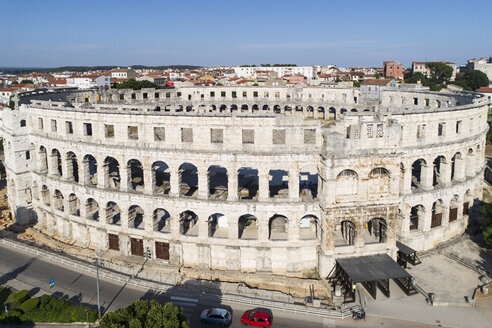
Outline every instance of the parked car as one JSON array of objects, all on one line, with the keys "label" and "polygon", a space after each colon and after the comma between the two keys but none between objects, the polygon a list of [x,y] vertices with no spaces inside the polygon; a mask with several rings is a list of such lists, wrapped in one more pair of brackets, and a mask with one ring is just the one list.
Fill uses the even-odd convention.
[{"label": "parked car", "polygon": [[221,308],[209,308],[211,309],[206,309],[201,313],[200,318],[202,322],[207,323],[212,323],[216,324],[229,325],[231,321],[232,317],[231,313],[225,309]]},{"label": "parked car", "polygon": [[273,321],[273,315],[271,310],[264,308],[257,308],[245,311],[241,318],[241,322],[246,326],[260,327],[265,328],[271,328]]}]

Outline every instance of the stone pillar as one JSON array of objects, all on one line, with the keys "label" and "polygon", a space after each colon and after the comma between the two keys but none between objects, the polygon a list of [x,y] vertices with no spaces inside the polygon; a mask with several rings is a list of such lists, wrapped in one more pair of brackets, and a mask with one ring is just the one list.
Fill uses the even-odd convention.
[{"label": "stone pillar", "polygon": [[125,234],[121,234],[121,233],[117,236],[119,236],[119,241],[120,253],[125,256],[129,255],[130,253],[130,246],[129,248],[130,241],[129,236]]},{"label": "stone pillar", "polygon": [[[421,213],[419,213],[419,229],[420,229],[425,232],[430,231],[431,222],[432,218],[432,203],[430,204],[426,204],[425,208],[425,212]],[[422,222],[422,226],[420,225]]]},{"label": "stone pillar", "polygon": [[269,170],[265,168],[261,168],[258,170],[259,180],[259,190],[258,188],[259,196],[259,200],[267,200],[269,197]]},{"label": "stone pillar", "polygon": [[402,225],[401,230],[402,236],[407,237],[409,236],[410,230],[410,224],[411,208],[410,206],[404,205],[402,212],[403,217],[399,219],[401,219]]},{"label": "stone pillar", "polygon": [[170,173],[170,196],[172,196],[176,197],[180,196],[180,184],[179,173],[179,169],[176,165],[172,165],[169,167]]},{"label": "stone pillar", "polygon": [[402,185],[400,191],[401,189],[402,194],[407,194],[411,193],[411,186],[412,172],[411,165],[407,165],[405,162],[404,166],[405,168],[403,172],[400,173],[403,175],[403,176],[401,180]]},{"label": "stone pillar", "polygon": [[233,167],[227,169],[228,179],[228,196],[227,200],[230,201],[237,201],[238,199],[238,177],[237,170]]},{"label": "stone pillar", "polygon": [[237,240],[238,238],[238,218],[234,216],[228,216],[228,238],[231,240]]},{"label": "stone pillar", "polygon": [[82,185],[88,185],[90,180],[89,165],[89,160],[85,159],[82,161],[82,165],[80,165],[80,169],[79,180],[80,181]]},{"label": "stone pillar", "polygon": [[471,177],[473,177],[475,174],[475,155],[473,154],[469,154],[467,155],[466,166],[466,176]]},{"label": "stone pillar", "polygon": [[299,228],[298,219],[296,219],[300,216],[298,215],[290,217],[288,223],[288,240],[291,241],[298,241],[299,239]]},{"label": "stone pillar", "polygon": [[124,192],[126,192],[129,190],[129,186],[130,174],[129,169],[125,162],[124,161],[122,165],[120,165],[120,190]]},{"label": "stone pillar", "polygon": [[124,206],[120,206],[120,211],[121,229],[123,231],[128,231],[129,225],[129,218],[128,207]]},{"label": "stone pillar", "polygon": [[98,187],[103,189],[107,189],[109,186],[109,165],[103,162],[101,162],[99,171],[98,172]]},{"label": "stone pillar", "polygon": [[263,242],[268,241],[269,237],[269,218],[257,218],[258,230],[258,240]]},{"label": "stone pillar", "polygon": [[461,158],[456,158],[455,160],[454,179],[461,182],[465,180],[466,178],[466,173],[465,175],[466,170],[465,159]]},{"label": "stone pillar", "polygon": [[475,168],[476,172],[480,172],[483,167],[485,163],[484,162],[484,153],[480,150],[478,151],[477,152],[475,156],[476,158]]},{"label": "stone pillar", "polygon": [[423,189],[426,190],[431,190],[433,187],[433,164],[428,162],[425,166],[421,166],[421,179],[420,183]]},{"label": "stone pillar", "polygon": [[441,163],[440,170],[440,179],[439,183],[444,186],[449,186],[451,183],[451,174],[452,166],[451,168],[452,163],[450,162],[446,162],[448,163]]},{"label": "stone pillar", "polygon": [[149,195],[153,195],[154,191],[155,180],[155,176],[152,171],[152,169],[146,168],[145,167],[143,172],[144,184],[144,193]]},{"label": "stone pillar", "polygon": [[48,167],[49,175],[55,176],[59,176],[58,167],[58,158],[56,155],[52,155],[48,158],[50,159],[50,164]]},{"label": "stone pillar", "polygon": [[62,171],[62,176],[65,180],[69,180],[72,181],[73,179],[73,177],[72,170],[69,170],[69,166],[72,166],[68,164],[68,160],[65,158],[64,160],[63,157],[61,161]]},{"label": "stone pillar", "polygon": [[446,205],[442,207],[442,216],[441,225],[444,226],[448,226],[449,222],[450,209],[449,205]]},{"label": "stone pillar", "polygon": [[298,168],[291,168],[288,173],[289,175],[288,186],[289,198],[295,201],[299,201],[299,175]]},{"label": "stone pillar", "polygon": [[178,238],[180,232],[179,229],[180,225],[179,218],[179,213],[169,212],[170,214],[170,219],[169,217],[170,223],[170,232],[173,239]]},{"label": "stone pillar", "polygon": [[198,179],[198,198],[203,199],[208,199],[209,195],[209,180],[208,171],[206,167],[199,166],[197,169]]},{"label": "stone pillar", "polygon": [[198,228],[198,237],[201,239],[207,239],[208,237],[208,230],[209,232],[208,225],[208,218],[206,214],[204,213],[199,213],[197,225],[198,224],[199,225]]},{"label": "stone pillar", "polygon": [[153,230],[153,213],[151,209],[149,208],[145,208],[144,211],[144,215],[143,219],[144,229],[147,233],[151,233]]}]

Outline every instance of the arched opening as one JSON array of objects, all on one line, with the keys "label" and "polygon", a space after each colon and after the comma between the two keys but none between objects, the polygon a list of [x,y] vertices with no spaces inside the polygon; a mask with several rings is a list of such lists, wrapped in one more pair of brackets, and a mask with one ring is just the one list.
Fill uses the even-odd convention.
[{"label": "arched opening", "polygon": [[221,113],[227,110],[227,106],[223,104],[222,104],[219,109]]},{"label": "arched opening", "polygon": [[336,182],[336,195],[344,196],[345,195],[354,195],[358,193],[358,181],[359,181],[357,173],[354,170],[347,169],[340,172],[337,177]]},{"label": "arched opening", "polygon": [[115,225],[121,225],[121,211],[119,206],[114,202],[111,201],[107,203],[106,208],[106,219],[108,224]]},{"label": "arched opening", "polygon": [[70,193],[68,200],[70,201],[68,202],[69,208],[69,214],[72,215],[76,216],[80,216],[80,202],[77,196],[73,193],[71,195]]},{"label": "arched opening", "polygon": [[153,230],[156,231],[164,233],[170,233],[171,229],[171,218],[169,212],[168,213],[165,209],[159,208],[155,210],[154,209],[153,218]]},{"label": "arched opening", "polygon": [[60,211],[64,211],[64,199],[63,195],[60,190],[56,189],[54,192],[54,197],[53,195],[54,201],[54,207],[55,209]]},{"label": "arched opening", "polygon": [[458,152],[452,157],[451,164],[451,179],[452,181],[456,181],[458,177],[458,170],[459,170],[461,165],[463,165],[462,160],[462,156],[460,152]]},{"label": "arched opening", "polygon": [[187,107],[186,105],[186,112],[192,112],[194,110],[192,105],[188,105]]},{"label": "arched opening", "polygon": [[308,118],[309,117],[314,117],[314,110],[313,106],[307,106],[306,108]]},{"label": "arched opening", "polygon": [[79,182],[79,168],[77,158],[74,152],[67,152],[66,156],[67,166],[67,171],[66,176],[69,181]]},{"label": "arched opening", "polygon": [[458,219],[459,198],[459,195],[454,194],[450,202],[449,221],[447,222],[452,222]]},{"label": "arched opening", "polygon": [[351,112],[357,112],[359,111],[355,108],[351,109]]},{"label": "arched opening", "polygon": [[251,168],[247,167],[243,167],[238,170],[238,183],[239,199],[257,199],[258,195],[258,182],[259,184],[258,170]]},{"label": "arched opening", "polygon": [[[50,193],[48,187],[45,185],[43,185],[41,189],[42,200],[44,205],[49,206],[51,205],[50,197]],[[15,185],[12,184],[13,183],[12,181],[11,186],[10,186],[12,190],[15,190]]]},{"label": "arched opening", "polygon": [[303,217],[302,217],[300,221],[299,222],[299,239],[304,240],[306,240],[317,239],[318,235],[318,219],[316,216],[312,215],[307,215]]},{"label": "arched opening", "polygon": [[238,106],[236,104],[232,104],[230,107],[230,111],[233,112],[237,112],[238,110]]},{"label": "arched opening", "polygon": [[57,149],[53,149],[51,155],[52,174],[57,176],[61,176],[63,175],[62,168],[62,162],[60,153]]},{"label": "arched opening", "polygon": [[228,180],[227,169],[219,166],[210,166],[208,170],[208,178],[209,198],[213,199],[217,199],[226,200],[228,195]]},{"label": "arched opening", "polygon": [[47,154],[46,148],[44,146],[40,146],[39,151],[38,158],[39,160],[38,164],[38,168],[40,173],[47,173],[48,169]]},{"label": "arched opening", "polygon": [[432,228],[438,227],[442,225],[442,217],[444,210],[444,205],[443,201],[440,199],[433,203],[432,210],[431,225],[431,229]]},{"label": "arched opening", "polygon": [[319,106],[317,109],[317,118],[320,119],[324,119],[325,117],[325,108],[323,106]]},{"label": "arched opening", "polygon": [[265,104],[264,106],[263,104],[262,110],[265,111],[269,111],[270,109],[269,105]]},{"label": "arched opening", "polygon": [[248,105],[244,104],[241,106],[241,112],[248,112],[249,108]]},{"label": "arched opening", "polygon": [[433,177],[433,186],[440,185],[444,184],[444,174],[443,176],[444,166],[447,164],[444,156],[439,156],[437,157],[436,157],[433,164],[434,164]]},{"label": "arched opening", "polygon": [[336,109],[334,107],[330,107],[329,110],[329,118],[335,120],[337,118]]},{"label": "arched opening", "polygon": [[34,180],[33,180],[31,188],[32,190],[32,195],[35,200],[39,200],[39,191],[37,182]]},{"label": "arched opening", "polygon": [[85,156],[84,155],[83,164],[84,175],[85,179],[84,184],[86,185],[93,186],[97,186],[97,162],[95,158],[91,155],[89,154]]},{"label": "arched opening", "polygon": [[341,114],[345,114],[347,111],[347,109],[343,108],[341,108],[340,112]]},{"label": "arched opening", "polygon": [[409,229],[412,230],[418,230],[420,226],[421,219],[423,220],[425,214],[425,210],[424,206],[420,205],[416,205],[411,208],[410,216],[410,220],[409,225],[410,223]]},{"label": "arched opening", "polygon": [[366,243],[385,243],[387,239],[387,224],[385,219],[383,218],[373,218],[368,222],[366,226],[367,228],[367,232],[365,240]]},{"label": "arched opening", "polygon": [[255,105],[252,105],[252,111],[254,112],[255,111],[259,111],[259,106],[257,104],[253,104]]},{"label": "arched opening", "polygon": [[274,108],[274,113],[276,114],[280,114],[281,112],[281,106],[279,105],[275,105]]},{"label": "arched opening", "polygon": [[135,159],[132,159],[127,162],[127,166],[129,181],[129,185],[132,191],[143,192],[144,188],[144,182],[143,167],[140,161]]},{"label": "arched opening", "polygon": [[[340,234],[341,239],[341,243],[339,245],[355,245],[356,229],[355,225],[352,221],[345,220],[341,222],[340,226],[341,236]],[[337,244],[336,240],[334,244]]]},{"label": "arched opening", "polygon": [[284,170],[270,170],[269,173],[270,180],[269,183],[269,198],[288,198],[288,183],[289,179],[288,172]]},{"label": "arched opening", "polygon": [[108,189],[119,190],[120,188],[121,177],[120,175],[119,162],[114,158],[109,156],[105,159],[104,163],[106,171],[105,173],[108,174]]},{"label": "arched opening", "polygon": [[99,206],[97,202],[92,198],[88,198],[86,202],[86,218],[89,220],[99,221]]},{"label": "arched opening", "polygon": [[208,235],[209,237],[220,238],[228,238],[228,221],[227,217],[220,213],[213,213],[208,219]]},{"label": "arched opening", "polygon": [[470,177],[475,175],[475,157],[474,150],[471,148],[469,148],[467,153],[466,160],[466,175]]},{"label": "arched opening", "polygon": [[463,198],[463,210],[462,212],[463,216],[468,215],[469,209],[473,203],[473,196],[470,190],[467,190]]},{"label": "arched opening", "polygon": [[292,107],[288,105],[287,105],[285,106],[284,107],[284,113],[287,114],[292,114]]},{"label": "arched opening", "polygon": [[418,189],[421,187],[423,174],[423,170],[426,166],[427,164],[425,160],[423,159],[417,159],[412,165],[412,174],[411,187],[414,189]]},{"label": "arched opening", "polygon": [[272,240],[287,240],[288,238],[288,220],[285,216],[276,214],[269,219],[269,239]]},{"label": "arched opening", "polygon": [[318,183],[319,179],[318,174],[316,168],[311,169],[313,170],[305,170],[300,172],[299,177],[299,195],[302,201],[307,201],[312,200],[317,198],[318,194]]},{"label": "arched opening", "polygon": [[303,111],[303,107],[299,105],[296,105],[295,108],[295,112],[298,113],[302,113]]},{"label": "arched opening", "polygon": [[190,211],[185,211],[180,214],[180,234],[194,236],[198,236],[199,229],[198,222],[198,217],[194,212]]},{"label": "arched opening", "polygon": [[258,231],[257,218],[253,215],[249,214],[245,214],[240,217],[238,221],[238,238],[241,239],[254,240],[258,239]]},{"label": "arched opening", "polygon": [[179,168],[179,174],[180,196],[192,197],[196,198],[198,194],[198,179],[197,168],[195,165],[188,163],[183,163]]},{"label": "arched opening", "polygon": [[369,189],[370,193],[377,193],[377,194],[389,192],[390,180],[390,175],[389,171],[385,168],[381,167],[377,167],[372,170],[369,174],[370,181],[369,182]]},{"label": "arched opening", "polygon": [[128,213],[129,227],[131,228],[143,230],[144,228],[144,212],[142,208],[137,205],[133,205],[129,208]]},{"label": "arched opening", "polygon": [[161,161],[157,161],[152,164],[152,179],[154,184],[153,187],[154,193],[158,195],[165,195],[169,194],[171,188],[170,181],[170,175],[169,168],[167,164]]}]

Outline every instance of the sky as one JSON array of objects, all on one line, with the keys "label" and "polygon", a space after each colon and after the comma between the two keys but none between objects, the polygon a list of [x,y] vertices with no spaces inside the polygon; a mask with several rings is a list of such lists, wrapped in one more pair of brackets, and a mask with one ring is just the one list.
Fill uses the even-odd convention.
[{"label": "sky", "polygon": [[450,60],[464,65],[467,59],[492,56],[492,0],[318,0],[190,0],[158,1],[144,0],[136,1],[118,0],[0,0],[0,67],[56,67],[70,65],[193,65],[208,66],[277,63],[293,63],[299,65],[373,66],[381,68],[383,60],[397,60],[409,67],[413,61]]}]

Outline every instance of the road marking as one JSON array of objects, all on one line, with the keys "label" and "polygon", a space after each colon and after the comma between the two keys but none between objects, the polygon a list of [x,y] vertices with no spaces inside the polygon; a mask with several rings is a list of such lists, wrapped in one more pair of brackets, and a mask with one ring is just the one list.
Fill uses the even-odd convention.
[{"label": "road marking", "polygon": [[194,311],[195,308],[199,300],[194,298],[187,298],[183,297],[171,296],[170,301],[172,303],[177,306],[179,306],[183,309],[183,313],[188,317],[190,317]]},{"label": "road marking", "polygon": [[198,303],[199,300],[195,298],[187,298],[183,297],[171,296],[170,300],[176,300],[181,301],[194,303]]}]

